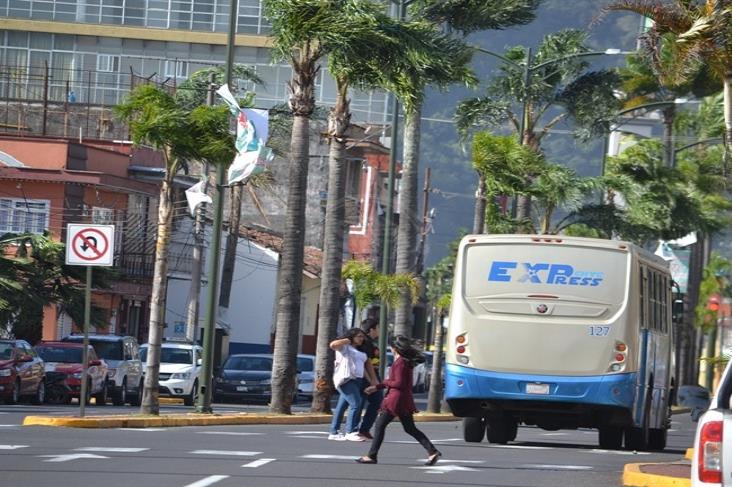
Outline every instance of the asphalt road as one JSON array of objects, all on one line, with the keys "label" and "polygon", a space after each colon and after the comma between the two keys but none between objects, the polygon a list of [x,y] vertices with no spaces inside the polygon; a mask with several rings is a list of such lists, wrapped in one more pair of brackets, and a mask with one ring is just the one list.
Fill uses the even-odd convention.
[{"label": "asphalt road", "polygon": [[[521,427],[516,442],[504,446],[463,442],[460,422],[418,423],[444,455],[435,467],[423,467],[425,454],[421,447],[402,431],[398,423],[390,425],[377,465],[359,465],[352,460],[367,451],[368,443],[327,441],[327,425],[276,425],[224,426],[102,430],[20,426],[26,414],[77,414],[78,407],[17,405],[0,407],[0,486],[69,487],[83,485],[100,485],[106,487],[228,487],[254,486],[258,487],[397,486],[499,486],[504,487],[533,486],[618,486],[625,463],[679,460],[691,445],[694,426],[687,415],[675,415],[667,451],[660,453],[600,450],[597,446],[597,433],[593,430],[547,432],[536,428]],[[216,405],[216,411],[254,409],[250,406]],[[184,411],[184,406],[165,406],[164,411]],[[121,412],[123,408],[100,408],[107,413]],[[90,406],[88,414],[94,414],[97,408]]]}]

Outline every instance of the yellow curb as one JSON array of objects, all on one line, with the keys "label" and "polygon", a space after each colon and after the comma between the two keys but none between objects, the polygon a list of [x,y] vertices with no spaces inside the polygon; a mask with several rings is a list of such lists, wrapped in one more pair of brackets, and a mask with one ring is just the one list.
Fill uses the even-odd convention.
[{"label": "yellow curb", "polygon": [[643,473],[640,469],[640,463],[625,464],[623,476],[623,485],[633,487],[691,487],[691,480],[687,478],[672,477]]},{"label": "yellow curb", "polygon": [[[189,414],[174,414],[157,416],[151,415],[133,415],[72,417],[28,416],[24,419],[23,426],[41,426],[87,428],[138,428],[188,426],[237,425],[268,424],[329,424],[333,416],[329,414],[303,413],[298,413],[290,415],[265,413],[246,413],[219,415],[213,414],[191,413]],[[424,422],[434,422],[460,420],[450,414],[442,413],[438,414],[425,413],[415,415],[415,421]]]},{"label": "yellow curb", "polygon": [[159,399],[159,403],[162,404],[183,404],[183,399],[170,397],[171,398],[165,397],[160,397]]},{"label": "yellow curb", "polygon": [[685,457],[688,460],[693,460],[694,452],[694,448],[689,448],[686,450]]}]

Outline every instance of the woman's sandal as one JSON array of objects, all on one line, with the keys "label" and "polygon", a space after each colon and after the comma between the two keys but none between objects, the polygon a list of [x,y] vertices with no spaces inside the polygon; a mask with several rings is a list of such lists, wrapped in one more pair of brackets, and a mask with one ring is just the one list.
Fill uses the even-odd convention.
[{"label": "woman's sandal", "polygon": [[354,460],[358,463],[365,464],[377,464],[377,460],[367,456],[363,456],[356,459]]},{"label": "woman's sandal", "polygon": [[426,466],[431,466],[436,464],[439,459],[442,455],[441,452],[437,451],[435,453],[429,456],[427,461],[425,463]]}]

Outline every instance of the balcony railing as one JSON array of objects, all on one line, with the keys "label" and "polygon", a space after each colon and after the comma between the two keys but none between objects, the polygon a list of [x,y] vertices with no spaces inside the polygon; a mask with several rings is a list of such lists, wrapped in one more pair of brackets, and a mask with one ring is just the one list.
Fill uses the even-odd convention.
[{"label": "balcony railing", "polygon": [[154,263],[155,255],[148,253],[125,253],[116,257],[115,262],[115,267],[121,272],[122,277],[139,279],[152,278],[154,273]]}]

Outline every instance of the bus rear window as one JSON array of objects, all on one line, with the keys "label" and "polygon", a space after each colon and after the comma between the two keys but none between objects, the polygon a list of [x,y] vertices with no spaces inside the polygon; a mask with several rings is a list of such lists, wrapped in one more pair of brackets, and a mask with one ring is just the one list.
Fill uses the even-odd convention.
[{"label": "bus rear window", "polygon": [[464,292],[466,298],[476,298],[500,295],[537,295],[581,297],[603,302],[616,303],[623,301],[627,284],[626,276],[629,254],[611,249],[592,248],[564,245],[484,244],[466,247],[463,265]]}]

